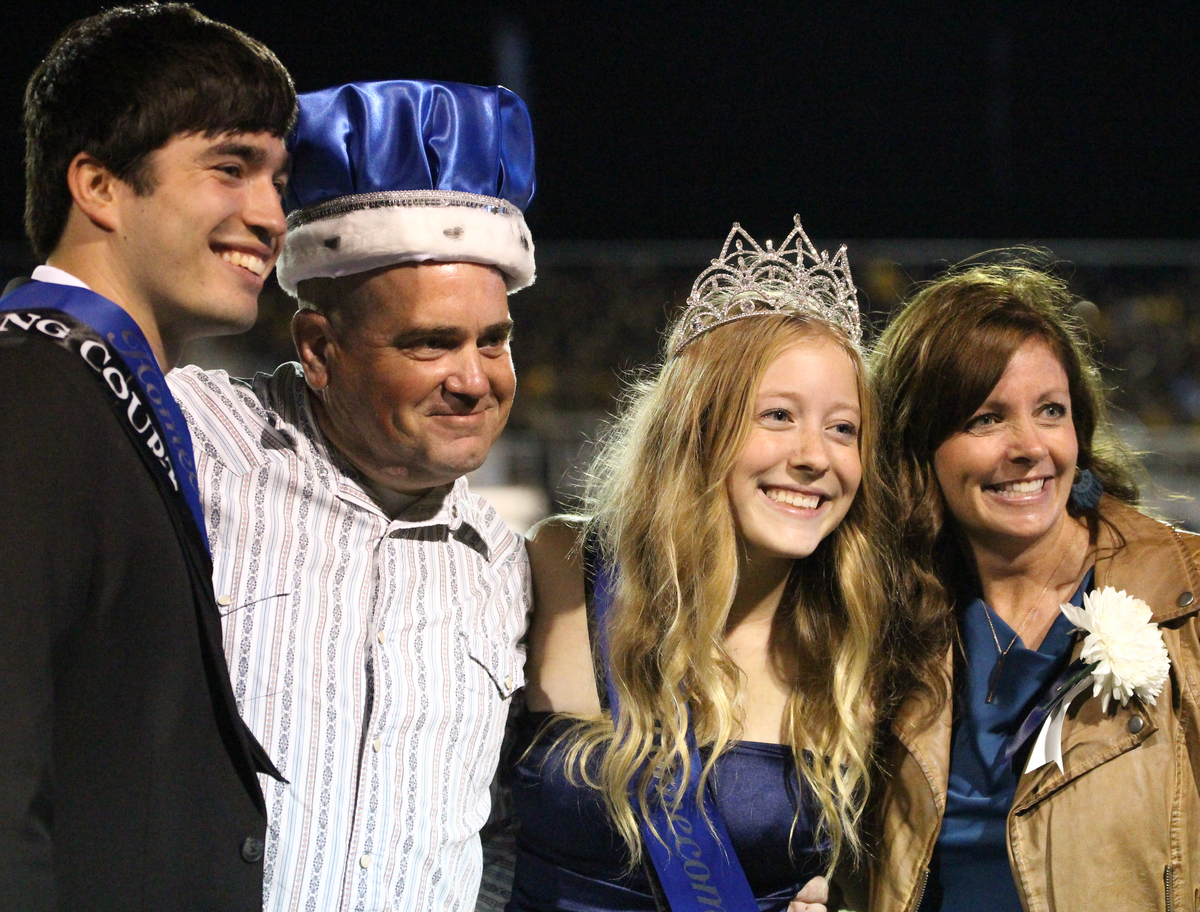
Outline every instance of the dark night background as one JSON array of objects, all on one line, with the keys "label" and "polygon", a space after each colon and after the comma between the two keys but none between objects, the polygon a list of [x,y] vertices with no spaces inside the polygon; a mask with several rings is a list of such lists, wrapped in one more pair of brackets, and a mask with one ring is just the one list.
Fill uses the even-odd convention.
[{"label": "dark night background", "polygon": [[[1191,4],[901,3],[656,4],[640,3],[243,3],[199,1],[196,7],[261,39],[279,55],[303,91],[354,80],[419,77],[508,84],[528,98],[538,140],[539,191],[528,217],[539,240],[717,238],[738,218],[754,232],[779,232],[799,210],[813,236],[824,238],[956,237],[1038,237],[1195,238],[1200,236],[1200,195],[1197,188],[1198,16]],[[8,40],[0,100],[0,240],[21,241],[20,94],[30,71],[68,21],[101,8],[94,2],[25,3]]]},{"label": "dark night background", "polygon": [[[278,53],[302,92],[360,79],[425,78],[508,85],[531,107],[537,145],[538,193],[526,214],[537,244],[538,284],[511,299],[520,390],[506,434],[472,484],[525,486],[525,518],[568,502],[597,425],[610,412],[627,370],[654,360],[660,332],[736,219],[759,238],[782,238],[798,211],[812,239],[832,249],[845,240],[869,326],[878,327],[914,283],[979,250],[1015,243],[1039,243],[1078,296],[1130,445],[1150,451],[1151,505],[1200,530],[1200,500],[1171,500],[1168,491],[1200,492],[1200,183],[1196,176],[1200,128],[1200,21],[1195,4],[897,3],[654,4],[650,3],[263,3],[198,0],[199,10],[251,33]],[[20,107],[23,84],[66,24],[103,7],[101,2],[24,3],[13,17],[0,83],[0,281],[34,266],[23,238]],[[184,359],[245,376],[293,357],[288,324],[294,305],[271,281],[260,299],[260,320],[249,334],[191,345]]]}]

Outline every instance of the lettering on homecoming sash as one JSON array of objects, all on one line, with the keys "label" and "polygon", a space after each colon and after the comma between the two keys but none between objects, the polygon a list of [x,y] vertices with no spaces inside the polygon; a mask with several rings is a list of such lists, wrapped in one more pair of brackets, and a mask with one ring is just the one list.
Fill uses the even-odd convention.
[{"label": "lettering on homecoming sash", "polygon": [[99,375],[117,400],[126,403],[125,416],[137,437],[151,452],[164,469],[174,490],[179,492],[179,485],[165,444],[155,428],[151,413],[136,392],[136,385],[120,360],[115,360],[111,350],[101,341],[91,338],[79,339],[73,336],[69,327],[57,320],[45,317],[36,312],[10,312],[0,317],[0,332],[10,332],[14,326],[27,332],[38,332],[54,340],[61,345],[77,352],[89,366]]},{"label": "lettering on homecoming sash", "polygon": [[710,907],[716,912],[725,912],[723,900],[716,886],[708,882],[712,876],[709,868],[700,858],[702,850],[698,843],[690,837],[693,832],[692,824],[687,818],[669,809],[667,813],[674,829],[674,841],[676,855],[683,859],[683,869],[696,896],[697,903]]},{"label": "lettering on homecoming sash", "polygon": [[169,412],[163,407],[162,390],[155,381],[156,377],[161,376],[157,363],[152,361],[152,356],[146,351],[127,343],[117,350],[125,363],[134,373],[158,417],[162,430],[175,450],[181,464],[181,469],[188,483],[194,488],[198,487],[198,481],[192,454],[190,439],[184,441]]}]

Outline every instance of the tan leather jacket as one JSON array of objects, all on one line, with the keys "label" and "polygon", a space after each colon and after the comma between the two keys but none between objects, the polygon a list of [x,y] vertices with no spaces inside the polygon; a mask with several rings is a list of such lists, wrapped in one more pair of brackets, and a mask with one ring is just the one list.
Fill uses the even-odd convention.
[{"label": "tan leather jacket", "polygon": [[[1197,611],[1200,607],[1200,536],[1177,531],[1107,497],[1101,511],[1125,539],[1124,545],[1101,523],[1095,587],[1111,586],[1146,601],[1162,630],[1171,661],[1169,678],[1153,707],[1135,698],[1124,708],[1113,702],[1105,714],[1089,689],[1072,703],[1062,734],[1064,772],[1052,763],[1021,777],[1008,819],[1009,856],[1019,894],[1027,912],[1062,912],[1106,910],[1200,910],[1200,644]],[[923,731],[917,724],[923,708],[915,698],[903,706],[882,748],[885,773],[877,820],[879,840],[870,891],[872,912],[910,912],[918,907],[945,807],[951,739],[951,707]]]}]

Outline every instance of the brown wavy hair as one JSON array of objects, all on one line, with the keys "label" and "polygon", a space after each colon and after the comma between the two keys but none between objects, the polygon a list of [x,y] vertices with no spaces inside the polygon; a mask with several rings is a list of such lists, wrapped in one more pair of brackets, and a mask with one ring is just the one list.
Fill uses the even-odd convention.
[{"label": "brown wavy hair", "polygon": [[[608,622],[609,672],[622,706],[615,733],[610,719],[584,720],[567,737],[567,770],[602,791],[613,822],[629,847],[631,862],[639,857],[641,839],[635,809],[646,814],[653,781],[691,772],[686,738],[689,718],[699,747],[712,749],[700,773],[701,790],[720,755],[739,734],[740,671],[723,646],[729,614],[740,577],[739,543],[725,481],[747,438],[758,388],[769,365],[788,347],[815,337],[837,343],[855,366],[862,418],[859,445],[864,477],[846,517],[810,556],[795,562],[776,615],[798,643],[800,662],[783,721],[783,739],[793,752],[802,785],[812,791],[821,810],[820,823],[831,842],[830,870],[846,847],[857,857],[861,849],[860,823],[868,789],[875,694],[879,688],[879,638],[886,610],[885,575],[877,542],[880,492],[875,462],[876,419],[862,355],[841,329],[814,317],[771,314],[737,321],[705,333],[631,391],[592,468],[589,498],[604,555],[619,571]],[[588,758],[599,748],[603,757],[595,780],[586,773]]]},{"label": "brown wavy hair", "polygon": [[[947,584],[965,571],[933,466],[934,452],[974,414],[1000,380],[1014,352],[1031,337],[1043,340],[1057,357],[1067,375],[1072,417],[1078,442],[1078,468],[1093,471],[1108,494],[1133,505],[1139,497],[1132,458],[1120,444],[1112,428],[1099,371],[1074,308],[1075,300],[1062,280],[1013,256],[1009,261],[956,268],[923,286],[896,314],[876,344],[870,360],[872,380],[881,411],[880,455],[889,499],[888,509],[906,553],[896,575],[898,607],[889,636],[900,654],[909,656],[894,669],[895,697],[916,689],[931,692],[936,707],[949,695],[943,669],[944,657],[956,634]],[[1099,522],[1098,511],[1069,506],[1071,514]]]}]

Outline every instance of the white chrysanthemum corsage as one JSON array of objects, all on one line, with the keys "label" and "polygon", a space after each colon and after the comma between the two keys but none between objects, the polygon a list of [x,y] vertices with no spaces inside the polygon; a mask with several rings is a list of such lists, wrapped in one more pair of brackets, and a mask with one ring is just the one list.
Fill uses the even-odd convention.
[{"label": "white chrysanthemum corsage", "polygon": [[1093,696],[1102,696],[1102,711],[1107,711],[1110,700],[1115,697],[1124,706],[1133,695],[1152,705],[1161,693],[1171,665],[1161,631],[1151,620],[1152,612],[1146,603],[1122,590],[1106,587],[1099,591],[1084,595],[1082,608],[1063,603],[1061,610],[1075,625],[1086,633],[1080,657],[1085,663],[1092,664]]}]

